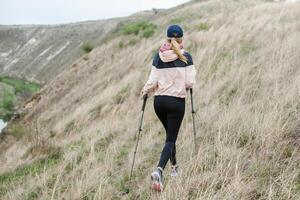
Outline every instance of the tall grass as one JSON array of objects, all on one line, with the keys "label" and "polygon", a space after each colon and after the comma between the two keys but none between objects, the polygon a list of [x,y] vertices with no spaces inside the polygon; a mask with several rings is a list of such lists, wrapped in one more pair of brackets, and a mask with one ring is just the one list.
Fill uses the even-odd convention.
[{"label": "tall grass", "polygon": [[[189,96],[186,102],[186,111],[177,142],[177,157],[181,176],[174,179],[169,176],[170,170],[168,165],[165,170],[165,189],[161,194],[153,193],[149,188],[149,175],[155,167],[165,140],[165,133],[153,110],[153,97],[147,102],[143,129],[140,141],[132,180],[127,179],[131,165],[142,102],[140,91],[150,72],[152,50],[160,46],[164,39],[152,38],[125,48],[118,48],[120,38],[113,38],[106,44],[94,50],[89,56],[89,63],[79,59],[76,66],[65,71],[41,91],[41,99],[22,120],[41,130],[39,136],[48,140],[63,148],[63,159],[41,171],[27,176],[21,182],[13,181],[1,199],[20,199],[24,196],[32,195],[39,199],[245,199],[298,199],[300,194],[299,186],[300,162],[299,144],[300,104],[299,32],[300,7],[295,5],[284,5],[280,3],[266,3],[258,1],[245,2],[241,1],[216,1],[191,3],[177,10],[153,19],[155,24],[167,24],[175,15],[180,16],[188,12],[197,15],[200,10],[203,19],[212,27],[207,31],[200,31],[196,26],[201,22],[197,18],[183,19],[189,29],[185,30],[185,48],[192,54],[198,73],[194,93],[198,150],[193,152],[193,134]],[[1,143],[0,148],[1,158],[5,158],[0,168],[2,174],[26,162],[33,162],[30,158],[24,159],[23,154],[33,143],[23,138],[16,143],[7,144]],[[158,34],[165,34],[165,29],[162,27]],[[91,115],[91,111],[97,110],[97,115]],[[54,137],[50,137],[52,131],[56,133]],[[1,150],[1,144],[7,148]]]}]

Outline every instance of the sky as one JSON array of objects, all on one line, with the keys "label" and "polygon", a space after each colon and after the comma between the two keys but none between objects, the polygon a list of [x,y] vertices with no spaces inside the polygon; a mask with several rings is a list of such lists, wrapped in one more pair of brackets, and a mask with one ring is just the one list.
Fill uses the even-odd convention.
[{"label": "sky", "polygon": [[53,24],[66,23],[89,20],[105,19],[115,17],[126,16],[142,10],[150,10],[153,8],[169,8],[186,2],[190,0],[0,0],[0,24],[4,25],[19,24]]}]

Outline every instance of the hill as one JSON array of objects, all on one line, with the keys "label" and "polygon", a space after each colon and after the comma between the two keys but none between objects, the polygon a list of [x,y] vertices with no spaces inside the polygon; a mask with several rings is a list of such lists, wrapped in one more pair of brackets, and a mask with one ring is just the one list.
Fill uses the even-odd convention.
[{"label": "hill", "polygon": [[[83,56],[64,69],[61,73],[42,88],[25,106],[23,115],[10,124],[1,138],[0,151],[0,195],[2,199],[252,199],[299,199],[300,191],[300,103],[299,99],[300,95],[300,30],[300,5],[257,1],[213,0],[211,1],[194,1],[162,12],[154,13],[146,20],[140,19],[127,22],[112,32],[102,45]],[[186,50],[192,54],[198,73],[194,97],[197,110],[197,142],[199,146],[197,154],[193,155],[193,139],[189,97],[186,104],[186,116],[183,122],[177,145],[178,157],[181,175],[175,179],[168,178],[168,165],[166,170],[165,191],[160,194],[152,193],[149,188],[149,175],[157,163],[165,136],[152,107],[153,99],[150,98],[145,111],[145,121],[138,151],[133,180],[128,181],[128,174],[132,160],[141,104],[140,91],[149,74],[153,55],[164,41],[166,27],[171,23],[181,23],[185,31],[184,41]]]},{"label": "hill", "polygon": [[106,20],[101,20],[73,23],[69,24],[49,25],[0,25],[0,73],[36,82],[46,83],[57,75],[67,66],[84,54],[83,50],[84,45],[91,44],[91,46],[100,46],[104,38],[111,34],[111,31],[121,25],[124,20],[128,21],[129,20],[141,18],[147,19],[148,13],[144,13],[140,15],[135,15],[125,18],[117,18]]}]

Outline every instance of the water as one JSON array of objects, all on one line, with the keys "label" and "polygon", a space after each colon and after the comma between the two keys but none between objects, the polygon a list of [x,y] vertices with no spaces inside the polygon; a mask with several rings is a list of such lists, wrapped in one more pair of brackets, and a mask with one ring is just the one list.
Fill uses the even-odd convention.
[{"label": "water", "polygon": [[2,131],[6,126],[8,124],[6,123],[1,119],[0,120],[0,135]]}]

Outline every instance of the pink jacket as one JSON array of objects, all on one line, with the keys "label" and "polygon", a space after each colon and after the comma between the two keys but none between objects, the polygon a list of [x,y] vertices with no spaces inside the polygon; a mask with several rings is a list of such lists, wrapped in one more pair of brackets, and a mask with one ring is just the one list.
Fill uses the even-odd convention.
[{"label": "pink jacket", "polygon": [[151,71],[150,75],[146,83],[143,88],[143,91],[148,94],[152,92],[155,92],[154,96],[158,95],[162,95],[173,96],[182,98],[186,97],[186,88],[192,88],[195,83],[196,72],[191,55],[187,52],[182,49],[182,53],[189,61],[186,63],[180,60],[173,50],[167,50],[159,51],[155,56],[153,60]]}]

